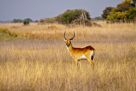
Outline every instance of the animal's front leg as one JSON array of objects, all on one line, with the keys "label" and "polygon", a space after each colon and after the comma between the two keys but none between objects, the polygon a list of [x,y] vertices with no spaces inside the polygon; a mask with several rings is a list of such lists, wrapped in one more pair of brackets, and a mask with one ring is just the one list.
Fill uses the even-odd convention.
[{"label": "animal's front leg", "polygon": [[76,66],[78,67],[78,61],[79,60],[75,59],[74,58]]}]

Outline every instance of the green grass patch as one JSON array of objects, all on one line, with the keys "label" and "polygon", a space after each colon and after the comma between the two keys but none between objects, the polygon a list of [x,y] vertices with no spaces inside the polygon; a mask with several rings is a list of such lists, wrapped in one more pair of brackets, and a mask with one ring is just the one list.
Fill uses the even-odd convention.
[{"label": "green grass patch", "polygon": [[0,41],[6,41],[17,40],[21,39],[23,38],[19,37],[15,34],[8,31],[8,29],[5,29],[1,28],[0,31]]}]

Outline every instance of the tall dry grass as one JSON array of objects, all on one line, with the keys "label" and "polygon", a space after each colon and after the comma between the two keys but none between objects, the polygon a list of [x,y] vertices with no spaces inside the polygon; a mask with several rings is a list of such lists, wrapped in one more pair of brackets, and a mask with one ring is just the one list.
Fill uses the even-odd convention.
[{"label": "tall dry grass", "polygon": [[74,30],[76,33],[76,39],[94,39],[98,40],[103,39],[111,39],[111,37],[117,40],[124,37],[126,39],[128,39],[130,37],[135,38],[135,34],[136,28],[135,24],[131,23],[111,24],[107,24],[104,22],[97,22],[103,27],[94,27],[96,26],[91,27],[77,26],[70,27],[72,26],[67,26],[59,24],[52,24],[42,25],[38,25],[35,23],[33,23],[28,26],[24,26],[23,24],[19,23],[11,23],[5,24],[1,23],[0,26],[0,28],[5,28],[9,29],[10,32],[19,36],[25,37],[29,39],[63,39],[64,30],[65,31],[70,32],[69,35],[72,35]]},{"label": "tall dry grass", "polygon": [[[131,24],[107,24],[100,22],[102,24],[103,28],[95,27],[86,27],[80,26],[72,28],[66,28],[62,25],[54,25],[60,29],[57,30],[60,35],[57,39],[53,39],[47,40],[48,39],[40,40],[22,40],[18,41],[0,42],[0,90],[3,91],[28,91],[26,90],[33,91],[74,91],[115,91],[135,91],[136,89],[136,48],[136,29],[134,25],[130,23]],[[71,56],[67,51],[66,46],[63,40],[63,34],[66,29],[68,38],[72,36],[74,30],[76,33],[76,37],[72,42],[74,47],[83,47],[87,45],[92,45],[96,50],[96,54],[94,58],[95,67],[93,71],[92,68],[88,61],[84,60],[80,62],[80,68],[77,68]],[[35,29],[40,33],[39,29],[47,32],[52,30],[45,30],[36,25],[31,25],[25,30],[24,26],[18,25],[20,29],[16,29],[13,31],[19,31],[24,32],[31,28],[36,27]],[[8,25],[7,26],[11,32],[13,26],[17,27],[16,23],[15,25]],[[43,27],[47,27],[49,25],[43,25]],[[56,36],[53,33],[52,36]],[[4,26],[6,25],[1,25]]]}]

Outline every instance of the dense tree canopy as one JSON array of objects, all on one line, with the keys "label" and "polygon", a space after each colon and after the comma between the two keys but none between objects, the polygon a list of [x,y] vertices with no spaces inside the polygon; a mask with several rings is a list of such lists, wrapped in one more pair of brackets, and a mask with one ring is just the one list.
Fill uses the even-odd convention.
[{"label": "dense tree canopy", "polygon": [[23,20],[19,19],[14,19],[13,22],[16,23],[23,22]]},{"label": "dense tree canopy", "polygon": [[130,1],[129,3],[127,2],[123,2],[120,4],[118,4],[116,10],[119,12],[128,11],[131,6]]},{"label": "dense tree canopy", "polygon": [[102,16],[105,20],[106,19],[108,15],[109,15],[111,11],[114,7],[106,7],[104,11],[103,9],[103,13]]},{"label": "dense tree canopy", "polygon": [[[136,7],[133,5],[132,4],[132,0],[126,0],[124,1],[120,4],[117,5],[117,7],[112,9],[109,13],[109,15],[107,15],[106,20],[107,18],[107,22],[132,22],[130,21],[135,22],[136,20]],[[135,0],[133,0],[133,4],[134,3]],[[103,15],[106,15],[104,12]]]},{"label": "dense tree canopy", "polygon": [[29,18],[27,18],[23,20],[26,21],[33,22],[33,20]]},{"label": "dense tree canopy", "polygon": [[136,7],[136,0],[132,0],[135,7]]},{"label": "dense tree canopy", "polygon": [[99,16],[97,17],[95,17],[94,20],[104,20],[103,17]]},{"label": "dense tree canopy", "polygon": [[14,23],[18,23],[26,21],[33,22],[33,20],[29,18],[27,18],[23,20],[21,19],[14,19],[13,21]]}]

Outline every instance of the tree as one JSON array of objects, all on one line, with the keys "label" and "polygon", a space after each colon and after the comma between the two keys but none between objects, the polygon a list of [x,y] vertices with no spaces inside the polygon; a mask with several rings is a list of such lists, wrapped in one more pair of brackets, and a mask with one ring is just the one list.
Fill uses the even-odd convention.
[{"label": "tree", "polygon": [[65,24],[69,24],[76,20],[80,18],[83,13],[88,21],[90,19],[90,15],[89,12],[88,12],[85,10],[80,9],[76,9],[74,10],[68,10],[62,14],[61,14],[56,17],[56,20],[60,23]]},{"label": "tree", "polygon": [[105,20],[100,16],[96,17],[93,19],[98,20]]},{"label": "tree", "polygon": [[107,18],[110,13],[113,8],[114,10],[114,7],[106,7],[103,11],[102,17],[105,19]]},{"label": "tree", "polygon": [[119,12],[128,11],[131,6],[130,2],[131,4],[131,0],[126,0],[120,4],[117,5],[117,9],[115,9]]},{"label": "tree", "polygon": [[110,22],[108,21],[113,22],[116,20],[116,9],[112,9],[112,10],[108,16],[107,18],[107,22]]},{"label": "tree", "polygon": [[14,19],[13,21],[14,23],[18,23],[23,22],[23,20],[19,19]]},{"label": "tree", "polygon": [[136,7],[133,6],[131,2],[131,0],[126,0],[120,4],[117,5],[117,8],[113,9],[112,10],[108,16],[107,18],[107,22],[110,22],[108,21],[113,22],[131,22],[132,20],[132,22],[136,21]]},{"label": "tree", "polygon": [[29,18],[27,18],[23,20],[26,21],[33,22],[33,20]]},{"label": "tree", "polygon": [[136,17],[136,8],[135,7],[131,7],[128,12],[129,16],[129,18],[128,16],[129,20],[131,20],[135,21]]},{"label": "tree", "polygon": [[132,0],[133,3],[136,8],[136,0]]}]

